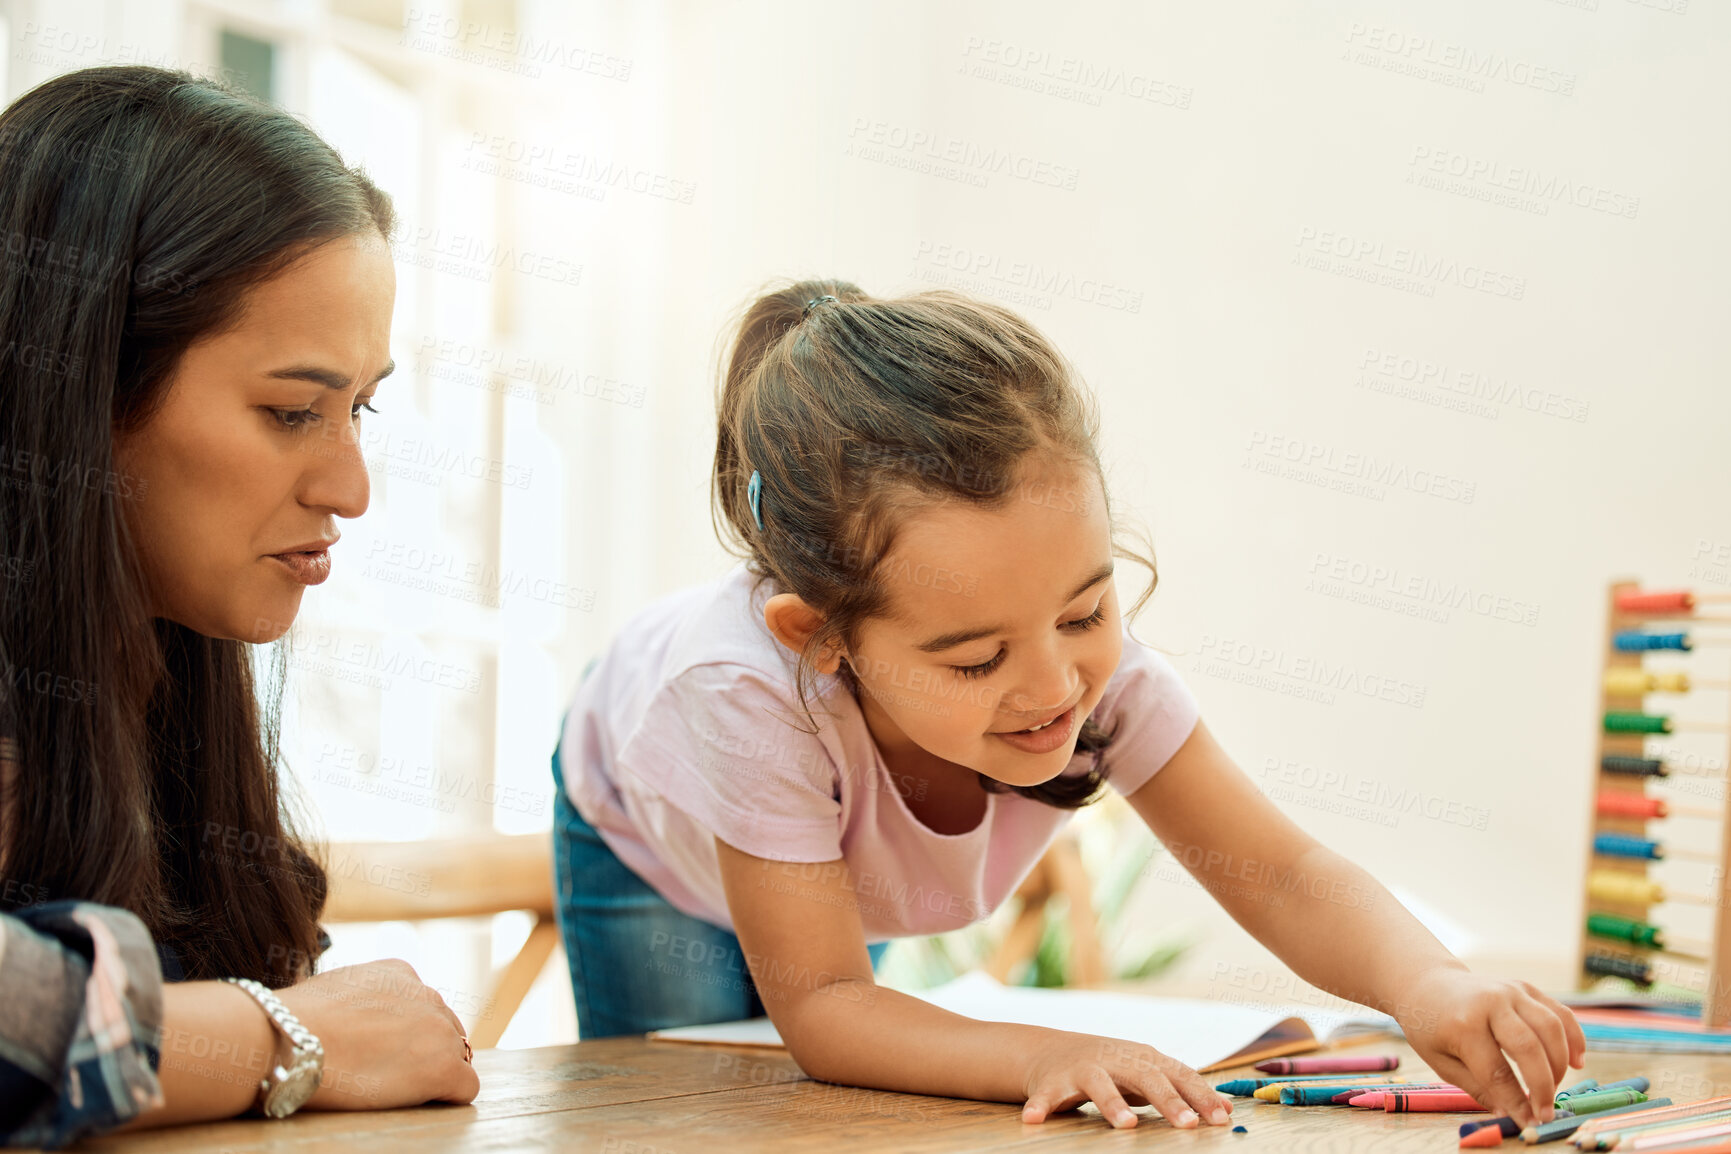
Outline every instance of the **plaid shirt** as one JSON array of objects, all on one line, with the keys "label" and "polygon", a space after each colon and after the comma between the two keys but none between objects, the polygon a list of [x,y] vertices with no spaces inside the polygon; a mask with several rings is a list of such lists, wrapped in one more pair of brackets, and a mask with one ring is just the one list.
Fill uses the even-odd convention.
[{"label": "plaid shirt", "polygon": [[0,914],[0,1145],[57,1147],[123,1124],[163,1101],[157,1076],[162,1012],[162,976],[158,953],[141,921],[125,910],[83,902],[63,901]]}]

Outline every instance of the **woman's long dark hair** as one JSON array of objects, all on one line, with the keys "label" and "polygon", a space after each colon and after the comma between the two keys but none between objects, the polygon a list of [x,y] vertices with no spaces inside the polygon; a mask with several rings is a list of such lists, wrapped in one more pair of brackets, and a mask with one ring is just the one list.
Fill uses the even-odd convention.
[{"label": "woman's long dark hair", "polygon": [[180,356],[193,342],[233,324],[247,292],[323,241],[372,232],[389,237],[394,223],[389,199],[299,120],[276,108],[185,73],[136,65],[85,69],[45,82],[0,113],[0,689],[0,738],[15,742],[16,780],[0,808],[0,881],[0,910],[44,899],[78,898],[131,909],[178,957],[188,978],[246,975],[279,987],[304,975],[316,953],[327,880],[323,868],[292,832],[279,791],[276,739],[281,678],[256,678],[251,645],[207,636],[150,615],[126,520],[127,503],[154,499],[141,480],[116,472],[114,437],[144,423],[163,399]]}]

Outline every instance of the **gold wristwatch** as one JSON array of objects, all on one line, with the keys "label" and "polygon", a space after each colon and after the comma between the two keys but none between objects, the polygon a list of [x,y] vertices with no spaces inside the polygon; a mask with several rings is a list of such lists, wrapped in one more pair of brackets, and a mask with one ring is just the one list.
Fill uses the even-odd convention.
[{"label": "gold wristwatch", "polygon": [[276,1028],[289,1041],[290,1053],[285,1062],[274,1062],[261,1082],[254,1108],[270,1118],[279,1119],[294,1113],[311,1098],[320,1085],[325,1053],[319,1039],[306,1029],[270,989],[252,979],[231,977],[223,980],[233,983],[251,996],[261,1005]]}]

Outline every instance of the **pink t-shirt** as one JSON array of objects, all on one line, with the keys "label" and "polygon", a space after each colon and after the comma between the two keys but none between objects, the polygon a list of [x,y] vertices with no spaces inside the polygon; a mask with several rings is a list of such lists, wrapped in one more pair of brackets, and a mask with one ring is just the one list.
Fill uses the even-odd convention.
[{"label": "pink t-shirt", "polygon": [[[1007,793],[990,793],[984,817],[972,831],[953,835],[937,834],[913,816],[889,775],[853,694],[836,678],[819,678],[812,701],[817,733],[798,711],[793,685],[797,658],[768,633],[761,608],[774,589],[740,567],[721,580],[659,599],[630,621],[577,690],[561,738],[562,767],[570,800],[619,858],[679,910],[717,926],[732,928],[713,843],[715,836],[750,855],[786,863],[822,863],[844,859],[852,875],[867,941],[944,932],[983,919],[1013,892],[1072,812]],[[1189,737],[1199,716],[1195,701],[1166,660],[1126,635],[1122,660],[1093,716],[1115,738],[1104,755],[1111,786],[1127,795],[1145,783]],[[801,871],[790,865],[770,879],[794,888]],[[1086,773],[1088,758],[1078,755],[1064,773]]]}]

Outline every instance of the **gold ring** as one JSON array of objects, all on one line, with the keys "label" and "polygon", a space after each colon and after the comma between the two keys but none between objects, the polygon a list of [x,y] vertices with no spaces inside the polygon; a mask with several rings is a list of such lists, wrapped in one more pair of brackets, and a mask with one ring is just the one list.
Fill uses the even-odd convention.
[{"label": "gold ring", "polygon": [[464,1062],[472,1064],[473,1052],[471,1044],[467,1036],[465,1034],[462,1038],[464,1050]]}]

